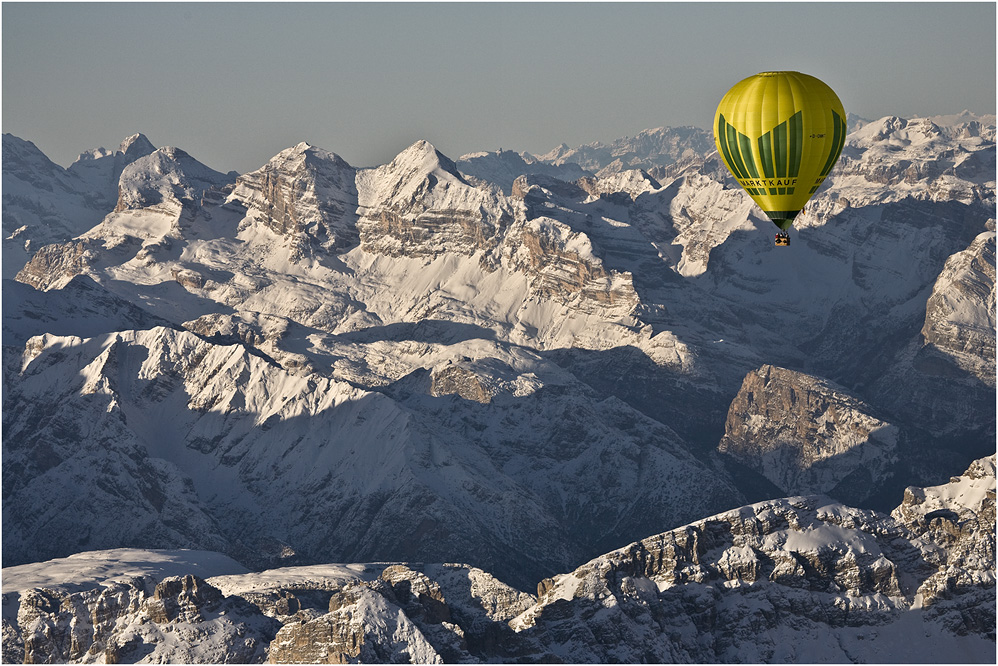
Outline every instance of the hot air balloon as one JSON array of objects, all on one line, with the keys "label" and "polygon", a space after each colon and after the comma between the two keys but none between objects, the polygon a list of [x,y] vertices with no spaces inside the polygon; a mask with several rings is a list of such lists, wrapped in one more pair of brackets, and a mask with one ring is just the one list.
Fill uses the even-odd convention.
[{"label": "hot air balloon", "polygon": [[761,72],[736,83],[721,100],[714,118],[715,141],[719,154],[734,177],[779,229],[775,245],[789,245],[788,229],[799,212],[825,179],[840,156],[846,136],[846,116],[842,104],[831,88],[817,78],[794,71]]}]

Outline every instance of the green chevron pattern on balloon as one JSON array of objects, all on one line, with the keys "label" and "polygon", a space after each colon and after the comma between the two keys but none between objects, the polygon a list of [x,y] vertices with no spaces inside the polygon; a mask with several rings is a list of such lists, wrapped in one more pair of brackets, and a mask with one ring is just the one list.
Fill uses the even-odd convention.
[{"label": "green chevron pattern on balloon", "polygon": [[[802,112],[798,111],[790,118],[762,136],[757,141],[759,160],[763,169],[764,176],[769,179],[779,179],[794,178],[798,177],[802,156],[803,134]],[[759,177],[751,139],[728,123],[722,113],[718,120],[718,137],[726,160],[734,167],[736,177],[746,179]],[[795,187],[774,187],[769,189],[769,194],[794,194]],[[766,194],[766,188],[749,187],[745,189],[751,194]]]},{"label": "green chevron pattern on balloon", "polygon": [[827,176],[836,162],[844,146],[845,137],[847,132],[846,121],[840,117],[835,111],[831,111],[833,118],[833,146],[829,153],[828,158],[822,170],[821,175],[823,177]]},{"label": "green chevron pattern on balloon", "polygon": [[[745,135],[737,131],[734,127],[727,123],[723,115],[720,115],[718,121],[717,136],[727,163],[731,165],[736,177],[743,179],[759,177],[751,149],[752,144],[750,139]],[[763,194],[764,190],[760,188],[745,188],[749,194]]]},{"label": "green chevron pattern on balloon", "polygon": [[[759,153],[766,178],[794,178],[798,176],[801,160],[801,149],[803,142],[803,135],[802,112],[798,111],[792,117],[758,139]],[[790,187],[769,188],[769,194],[793,194],[796,188]]]}]

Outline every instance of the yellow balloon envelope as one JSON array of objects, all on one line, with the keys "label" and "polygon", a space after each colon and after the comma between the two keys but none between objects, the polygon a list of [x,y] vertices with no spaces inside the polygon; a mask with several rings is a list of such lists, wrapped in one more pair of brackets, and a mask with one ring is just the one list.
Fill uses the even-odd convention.
[{"label": "yellow balloon envelope", "polygon": [[715,140],[719,154],[737,181],[782,231],[788,229],[798,213],[826,178],[842,151],[846,134],[846,114],[838,97],[827,85],[815,77],[792,71],[775,71],[756,74],[735,84],[721,100],[714,118]]}]

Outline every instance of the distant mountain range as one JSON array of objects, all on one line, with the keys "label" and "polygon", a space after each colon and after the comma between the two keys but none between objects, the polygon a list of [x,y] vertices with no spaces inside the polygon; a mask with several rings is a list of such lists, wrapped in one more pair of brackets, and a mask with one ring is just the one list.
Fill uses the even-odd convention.
[{"label": "distant mountain range", "polygon": [[[790,248],[773,247],[774,228],[718,161],[709,131],[663,127],[626,139],[533,155],[503,151],[449,158],[421,140],[384,165],[360,170],[324,150],[301,142],[249,174],[218,173],[179,148],[157,147],[139,133],[114,150],[92,150],[64,170],[24,139],[3,135],[3,496],[4,652],[61,660],[169,658],[220,661],[319,658],[295,647],[356,635],[343,660],[735,660],[726,645],[764,627],[783,636],[837,636],[842,647],[831,659],[890,660],[862,638],[879,620],[830,620],[861,606],[902,635],[930,576],[934,595],[956,600],[925,629],[960,660],[980,660],[982,645],[994,647],[994,464],[995,428],[995,118],[966,113],[936,118],[853,119],[841,161],[795,223]],[[369,562],[408,563],[322,583],[299,599],[283,581],[258,610],[203,610],[238,593],[196,579],[154,580],[112,593],[130,610],[157,601],[148,630],[116,610],[63,640],[62,598],[29,586],[8,594],[9,569],[92,551],[135,548],[219,552],[245,570]],[[937,487],[969,469],[987,488],[974,495],[974,530],[946,490],[931,517],[894,513],[907,486]],[[212,635],[200,652],[161,632],[178,621]],[[753,660],[823,660],[824,652],[787,653],[759,638]],[[815,562],[787,543],[784,522],[815,547]],[[675,565],[649,559],[655,541],[670,540]],[[500,597],[486,613],[466,605],[486,588]],[[49,578],[69,586],[76,571],[53,563]],[[342,611],[366,619],[348,629],[325,615]],[[824,619],[809,613],[820,580]],[[811,591],[773,600],[779,586]],[[588,627],[592,640],[574,637],[569,625]],[[249,626],[254,644],[233,642]]]}]

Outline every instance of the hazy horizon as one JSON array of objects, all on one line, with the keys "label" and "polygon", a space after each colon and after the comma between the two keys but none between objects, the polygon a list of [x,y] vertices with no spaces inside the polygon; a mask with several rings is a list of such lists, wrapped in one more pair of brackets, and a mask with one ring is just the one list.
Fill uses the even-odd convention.
[{"label": "hazy horizon", "polygon": [[3,130],[35,143],[49,158],[65,167],[86,149],[115,148],[124,137],[141,131],[157,146],[179,146],[215,170],[245,172],[259,167],[280,150],[304,141],[334,152],[355,166],[380,165],[420,138],[454,158],[472,151],[504,149],[544,153],[564,142],[571,146],[629,136],[655,127],[691,125],[708,128],[719,98],[739,79],[767,69],[792,69],[818,76],[836,90],[847,111],[868,118],[995,112],[995,3],[325,3],[307,4],[273,3],[3,3]]}]

